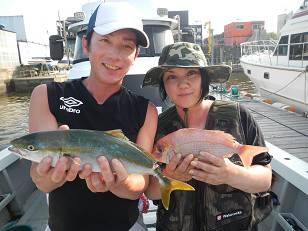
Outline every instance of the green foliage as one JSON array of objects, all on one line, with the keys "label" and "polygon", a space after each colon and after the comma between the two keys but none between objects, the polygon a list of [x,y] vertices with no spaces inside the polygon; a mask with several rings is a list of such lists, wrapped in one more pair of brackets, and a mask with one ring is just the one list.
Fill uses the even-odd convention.
[{"label": "green foliage", "polygon": [[277,40],[278,38],[277,33],[273,32],[270,32],[266,34],[268,35],[270,39]]}]

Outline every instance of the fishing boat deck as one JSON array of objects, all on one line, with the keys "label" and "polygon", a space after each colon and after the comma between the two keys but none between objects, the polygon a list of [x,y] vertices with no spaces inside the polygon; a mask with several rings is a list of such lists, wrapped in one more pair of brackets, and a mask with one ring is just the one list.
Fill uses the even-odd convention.
[{"label": "fishing boat deck", "polygon": [[[276,173],[286,179],[288,185],[292,185],[291,188],[286,186],[283,192],[280,192],[280,198],[283,199],[284,194],[288,197],[290,191],[294,186],[302,192],[305,199],[308,194],[308,119],[300,115],[286,111],[258,101],[243,101],[242,103],[250,110],[260,126],[265,137],[270,154],[274,156],[272,163],[273,168]],[[18,224],[27,224],[31,226],[34,231],[41,231],[45,230],[48,216],[48,208],[45,194],[35,191],[25,206],[26,214],[19,220]],[[148,213],[144,214],[144,221],[149,231],[155,231],[156,213],[156,207],[152,203]],[[260,230],[275,230],[274,226],[271,220],[268,227]],[[284,206],[279,209],[278,213],[290,210],[289,207]],[[304,209],[305,205],[301,205],[302,198],[297,206],[297,210]],[[290,211],[293,214],[303,214],[303,211]],[[285,222],[282,218],[280,222]],[[276,191],[282,191],[280,189]]]},{"label": "fishing boat deck", "polygon": [[[43,231],[45,230],[47,226],[48,214],[48,207],[46,198],[46,194],[41,192],[37,189],[31,196],[27,202],[25,206],[25,210],[26,212],[18,222],[17,225],[29,225],[32,229],[34,231]],[[150,201],[150,206],[148,212],[144,214],[143,218],[144,220],[143,221],[149,231],[155,231],[156,213],[156,206],[151,202]]]}]

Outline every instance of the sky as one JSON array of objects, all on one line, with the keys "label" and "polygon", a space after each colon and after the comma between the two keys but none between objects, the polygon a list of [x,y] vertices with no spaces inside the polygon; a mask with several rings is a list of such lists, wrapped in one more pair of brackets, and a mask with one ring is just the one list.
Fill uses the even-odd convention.
[{"label": "sky", "polygon": [[[225,25],[232,22],[243,21],[265,21],[265,29],[269,32],[276,32],[277,18],[278,15],[292,11],[296,11],[304,0],[232,0],[234,1],[227,0],[223,1],[213,0],[134,0],[127,0],[140,9],[146,15],[156,12],[155,8],[160,7],[166,8],[170,11],[175,10],[189,10],[189,24],[201,24],[205,22],[210,21],[215,34],[222,33]],[[62,20],[73,15],[74,12],[81,11],[81,5],[93,1],[86,0],[6,0],[0,0],[0,16],[23,15],[25,24],[27,40],[44,44],[47,44],[49,36],[56,33],[56,20],[60,19]]]}]

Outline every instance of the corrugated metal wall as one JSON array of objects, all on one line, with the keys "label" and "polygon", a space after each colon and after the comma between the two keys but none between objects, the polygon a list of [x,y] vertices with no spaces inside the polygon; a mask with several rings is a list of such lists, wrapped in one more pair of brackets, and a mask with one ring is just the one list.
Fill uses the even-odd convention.
[{"label": "corrugated metal wall", "polygon": [[0,24],[4,26],[5,26],[5,30],[10,30],[8,31],[16,32],[16,36],[18,41],[27,41],[26,33],[25,28],[24,19],[22,15],[19,15],[15,16],[0,16]]},{"label": "corrugated metal wall", "polygon": [[0,68],[3,69],[9,69],[14,68],[20,64],[19,61],[19,57],[16,38],[16,33],[3,30],[0,30]]}]

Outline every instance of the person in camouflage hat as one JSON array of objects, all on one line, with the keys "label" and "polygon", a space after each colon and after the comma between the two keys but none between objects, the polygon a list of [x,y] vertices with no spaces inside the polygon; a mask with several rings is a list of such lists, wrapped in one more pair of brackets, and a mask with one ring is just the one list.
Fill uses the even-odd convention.
[{"label": "person in camouflage hat", "polygon": [[[257,197],[254,193],[266,191],[270,187],[272,174],[270,164],[271,158],[268,153],[262,153],[254,157],[252,167],[243,167],[240,157],[236,154],[229,158],[218,157],[208,153],[201,153],[196,160],[193,155],[182,156],[178,152],[165,167],[164,172],[168,177],[188,182],[195,188],[195,192],[174,191],[170,196],[170,202],[169,211],[163,208],[162,203],[158,201],[156,231],[203,231],[216,230],[223,231],[254,230],[256,224],[265,217],[272,210],[268,199],[259,203],[257,198],[269,198],[267,197]],[[233,135],[239,143],[261,146],[265,145],[261,130],[247,109],[237,103],[216,100],[212,97],[208,96],[210,83],[221,83],[227,81],[232,69],[226,65],[208,66],[204,55],[199,45],[185,42],[179,42],[164,47],[157,67],[150,69],[146,74],[142,86],[158,86],[162,99],[169,98],[174,105],[159,115],[158,126],[155,141],[179,129],[192,127],[201,129],[222,130]],[[158,180],[154,177],[150,177],[150,183],[146,193],[150,199],[160,199]],[[260,209],[259,205],[265,205]]]},{"label": "person in camouflage hat", "polygon": [[167,68],[178,67],[195,67],[201,70],[205,70],[208,77],[210,83],[223,83],[227,81],[231,73],[231,67],[227,65],[216,65],[208,66],[207,61],[201,48],[198,44],[191,43],[185,42],[177,42],[179,43],[170,44],[163,48],[162,53],[159,60],[158,66],[150,69],[146,74],[143,82],[143,86],[158,86],[162,75]]}]

